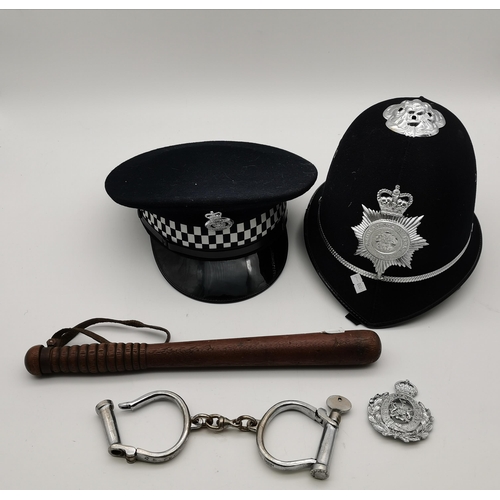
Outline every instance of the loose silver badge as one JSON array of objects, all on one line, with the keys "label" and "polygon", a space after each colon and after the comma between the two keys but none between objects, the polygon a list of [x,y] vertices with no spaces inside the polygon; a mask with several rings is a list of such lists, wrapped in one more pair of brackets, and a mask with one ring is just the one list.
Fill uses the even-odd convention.
[{"label": "loose silver badge", "polygon": [[391,130],[397,133],[412,137],[428,137],[436,135],[446,122],[442,114],[438,111],[433,109],[431,105],[418,99],[412,100],[405,100],[399,104],[395,104],[390,106],[384,110],[383,116],[386,120],[386,126]]},{"label": "loose silver badge", "polygon": [[368,418],[373,428],[382,434],[382,435],[399,439],[406,443],[419,441],[427,438],[433,427],[434,416],[432,418],[430,410],[421,403],[414,400],[414,397],[418,394],[417,388],[408,380],[403,381],[398,381],[395,385],[396,393],[392,394],[386,393],[376,395],[370,399],[368,407]]},{"label": "loose silver badge", "polygon": [[210,230],[219,231],[223,231],[223,230],[231,228],[234,223],[234,221],[229,218],[223,217],[221,212],[215,212],[211,211],[210,213],[205,214],[205,217],[209,219],[205,224],[205,227]]},{"label": "loose silver badge", "polygon": [[359,244],[355,254],[367,258],[373,263],[378,279],[383,279],[383,273],[392,265],[411,268],[412,257],[415,252],[428,244],[426,240],[417,234],[417,228],[420,224],[423,216],[407,217],[402,215],[413,202],[412,194],[400,192],[400,186],[396,185],[394,192],[384,188],[378,191],[377,195],[380,211],[375,211],[362,205],[363,211],[362,220],[359,225],[352,227]]}]

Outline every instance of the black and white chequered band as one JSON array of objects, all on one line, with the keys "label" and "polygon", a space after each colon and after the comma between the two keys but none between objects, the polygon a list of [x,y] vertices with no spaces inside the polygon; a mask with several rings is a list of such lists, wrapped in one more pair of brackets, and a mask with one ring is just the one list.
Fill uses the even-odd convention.
[{"label": "black and white chequered band", "polygon": [[[245,221],[231,221],[232,225],[222,230],[215,230],[202,226],[194,226],[166,219],[151,212],[144,210],[139,211],[140,216],[147,229],[153,230],[167,244],[171,243],[182,248],[201,251],[219,251],[237,249],[255,244],[271,233],[286,215],[286,201],[277,205],[256,217]],[[205,217],[202,213],[201,218]]]}]

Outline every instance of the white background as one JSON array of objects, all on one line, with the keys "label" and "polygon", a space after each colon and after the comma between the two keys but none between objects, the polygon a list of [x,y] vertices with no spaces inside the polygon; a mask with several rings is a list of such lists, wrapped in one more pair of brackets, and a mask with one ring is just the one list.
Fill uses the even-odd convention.
[{"label": "white background", "polygon": [[[0,485],[5,489],[319,489],[497,489],[500,484],[498,470],[499,428],[499,249],[500,11],[336,11],[195,11],[25,11],[0,11],[0,225],[2,231],[1,286],[1,383]],[[32,345],[42,344],[58,330],[96,316],[140,320],[169,328],[175,341],[296,333],[354,327],[313,270],[303,243],[302,220],[312,193],[325,179],[338,142],[354,118],[372,104],[393,97],[423,95],[453,111],[466,126],[474,143],[478,168],[477,215],[483,228],[484,248],[478,267],[464,286],[441,306],[405,325],[377,331],[383,343],[381,359],[367,368],[208,370],[149,372],[126,375],[33,377],[24,369],[23,356]],[[203,304],[180,295],[163,279],[152,257],[149,240],[134,211],[114,204],[103,189],[106,176],[119,163],[139,153],[167,145],[206,140],[238,140],[267,144],[289,150],[313,162],[320,174],[312,190],[289,204],[289,257],[282,276],[268,291],[247,301],[228,305]],[[130,464],[109,455],[102,425],[93,408],[101,400],[128,401],[157,388],[175,391],[184,398],[192,413],[206,412],[235,417],[244,413],[260,417],[278,400],[298,399],[320,408],[331,393],[350,398],[354,409],[343,419],[335,446],[330,479],[317,482],[306,473],[284,474],[268,468],[258,455],[254,434],[194,432],[180,456],[166,465]],[[366,414],[367,401],[376,393],[393,392],[394,381],[408,378],[419,387],[418,399],[431,409],[436,423],[429,439],[411,446],[381,436],[370,427]],[[134,413],[116,411],[123,442],[159,451],[173,444],[180,430],[180,418],[173,405],[157,404]],[[269,435],[269,450],[284,460],[314,455],[322,428],[298,413],[281,415]],[[102,327],[96,331],[116,342],[161,342],[154,333]]]}]

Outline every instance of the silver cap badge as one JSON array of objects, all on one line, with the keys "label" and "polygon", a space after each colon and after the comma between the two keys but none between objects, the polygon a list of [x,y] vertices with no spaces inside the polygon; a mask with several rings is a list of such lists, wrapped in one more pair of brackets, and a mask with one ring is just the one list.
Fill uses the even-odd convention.
[{"label": "silver cap badge", "polygon": [[378,191],[377,195],[380,211],[373,210],[362,205],[363,211],[362,220],[360,224],[352,228],[358,240],[358,247],[355,254],[366,258],[373,263],[378,278],[383,279],[383,273],[391,266],[397,266],[411,268],[411,262],[414,252],[427,245],[427,241],[417,234],[417,228],[420,224],[423,216],[407,217],[402,215],[413,202],[412,194],[400,192],[400,186],[396,185],[394,192],[384,188]]},{"label": "silver cap badge", "polygon": [[418,99],[406,100],[399,104],[395,104],[390,106],[384,110],[383,116],[386,120],[386,126],[393,131],[397,133],[412,137],[427,137],[436,135],[446,122],[442,114],[438,111],[433,109],[431,105]]},{"label": "silver cap badge", "polygon": [[218,231],[222,231],[231,227],[235,222],[229,218],[223,217],[221,212],[215,212],[211,211],[210,213],[205,214],[205,218],[210,219],[205,223],[205,227],[210,230]]},{"label": "silver cap badge", "polygon": [[421,403],[414,399],[418,392],[416,387],[408,380],[398,381],[395,385],[396,392],[393,394],[385,393],[376,395],[370,399],[368,407],[368,419],[375,430],[386,436],[401,440],[406,443],[419,441],[427,438],[433,427],[434,417],[431,416],[430,410]]}]

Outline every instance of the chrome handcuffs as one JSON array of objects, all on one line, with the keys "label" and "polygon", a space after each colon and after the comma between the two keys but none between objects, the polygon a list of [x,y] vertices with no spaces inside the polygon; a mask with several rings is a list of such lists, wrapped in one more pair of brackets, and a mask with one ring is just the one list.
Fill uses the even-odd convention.
[{"label": "chrome handcuffs", "polygon": [[[129,464],[138,461],[154,463],[166,462],[177,456],[184,446],[189,435],[190,431],[204,428],[220,431],[228,427],[234,427],[240,430],[255,432],[258,450],[261,456],[267,464],[273,468],[284,471],[295,471],[309,468],[312,476],[317,479],[326,479],[329,475],[329,466],[335,438],[338,430],[342,415],[351,409],[351,403],[345,397],[337,395],[329,397],[327,401],[329,412],[322,408],[317,409],[306,403],[294,400],[287,400],[277,403],[268,410],[260,421],[250,416],[245,415],[232,420],[216,414],[199,414],[192,417],[186,404],[180,396],[170,391],[160,390],[148,393],[132,401],[118,404],[121,409],[134,410],[155,402],[164,400],[174,402],[182,412],[183,418],[183,428],[180,438],[174,446],[164,451],[154,452],[122,444],[119,434],[114,411],[114,403],[110,400],[104,400],[97,404],[96,411],[103,421],[109,444],[108,452],[113,456],[126,459]],[[290,461],[280,460],[271,455],[266,449],[264,442],[264,434],[267,424],[278,415],[288,411],[297,411],[305,415],[323,426],[323,432],[316,457]]]}]

